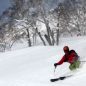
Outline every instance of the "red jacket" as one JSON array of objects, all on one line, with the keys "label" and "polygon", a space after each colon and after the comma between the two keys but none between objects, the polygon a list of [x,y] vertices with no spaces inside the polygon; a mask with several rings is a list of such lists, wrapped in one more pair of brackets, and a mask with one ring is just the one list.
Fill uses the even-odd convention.
[{"label": "red jacket", "polygon": [[59,62],[57,62],[57,65],[60,65],[64,62],[69,62],[71,64],[78,59],[78,55],[77,54],[74,50],[70,50],[68,54],[65,54]]}]

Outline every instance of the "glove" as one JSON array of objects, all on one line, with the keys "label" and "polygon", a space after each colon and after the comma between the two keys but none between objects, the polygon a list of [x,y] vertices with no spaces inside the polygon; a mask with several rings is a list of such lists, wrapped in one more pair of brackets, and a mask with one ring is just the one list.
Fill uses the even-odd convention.
[{"label": "glove", "polygon": [[56,68],[58,64],[56,63],[54,63],[55,68]]}]

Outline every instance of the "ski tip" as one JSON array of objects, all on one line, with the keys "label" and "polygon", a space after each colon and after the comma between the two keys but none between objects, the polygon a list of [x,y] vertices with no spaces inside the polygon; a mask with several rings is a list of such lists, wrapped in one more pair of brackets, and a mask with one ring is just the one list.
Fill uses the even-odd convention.
[{"label": "ski tip", "polygon": [[50,79],[50,82],[56,82],[54,80]]},{"label": "ski tip", "polygon": [[57,79],[50,79],[50,82],[54,82],[59,80],[59,78],[55,78]]}]

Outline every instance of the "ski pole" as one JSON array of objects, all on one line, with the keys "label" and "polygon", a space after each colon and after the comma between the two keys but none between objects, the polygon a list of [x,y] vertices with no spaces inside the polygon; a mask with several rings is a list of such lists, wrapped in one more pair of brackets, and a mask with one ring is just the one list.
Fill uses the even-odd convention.
[{"label": "ski pole", "polygon": [[82,62],[86,62],[86,61],[79,61]]},{"label": "ski pole", "polygon": [[54,72],[55,74],[55,69],[57,68],[54,68]]},{"label": "ski pole", "polygon": [[56,66],[54,69],[54,77],[55,75]]}]

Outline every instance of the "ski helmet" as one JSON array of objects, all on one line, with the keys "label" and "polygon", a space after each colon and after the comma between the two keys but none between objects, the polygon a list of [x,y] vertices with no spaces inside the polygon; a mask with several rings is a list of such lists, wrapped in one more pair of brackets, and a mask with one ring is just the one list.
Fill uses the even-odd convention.
[{"label": "ski helmet", "polygon": [[65,51],[69,51],[69,47],[68,46],[64,46],[63,50]]}]

